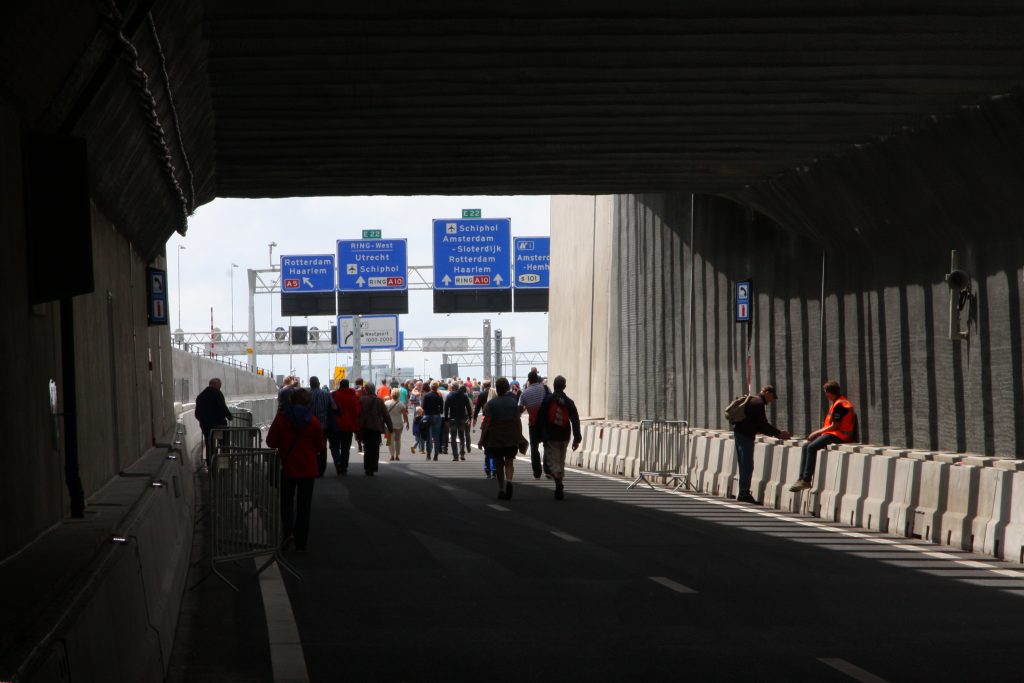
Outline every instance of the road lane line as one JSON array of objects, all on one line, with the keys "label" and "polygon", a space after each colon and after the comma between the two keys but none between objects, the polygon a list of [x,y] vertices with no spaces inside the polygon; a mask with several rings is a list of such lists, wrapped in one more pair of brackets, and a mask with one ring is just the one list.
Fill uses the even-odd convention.
[{"label": "road lane line", "polygon": [[[309,678],[303,653],[302,645],[291,604],[277,563],[273,561],[259,576],[259,585],[261,590],[268,630],[273,676],[274,683],[308,683]],[[263,558],[258,558],[254,562],[258,569]]]},{"label": "road lane line", "polygon": [[841,672],[862,683],[888,683],[885,680],[845,660],[837,658],[819,658],[819,661]]},{"label": "road lane line", "polygon": [[685,586],[665,577],[652,577],[649,579],[676,592],[683,594],[694,594],[698,592],[686,586]]},{"label": "road lane line", "polygon": [[510,509],[497,504],[491,504],[487,506],[489,507],[500,512],[508,512],[512,511]]},{"label": "road lane line", "polygon": [[551,533],[556,536],[568,542],[583,542],[578,538],[566,533],[552,530]]}]

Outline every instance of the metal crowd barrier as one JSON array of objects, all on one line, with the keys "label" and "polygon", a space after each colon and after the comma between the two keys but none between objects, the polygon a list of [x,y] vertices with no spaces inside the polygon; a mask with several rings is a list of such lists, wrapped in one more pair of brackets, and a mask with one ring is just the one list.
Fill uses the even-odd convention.
[{"label": "metal crowd barrier", "polygon": [[257,571],[257,575],[275,561],[298,578],[302,578],[281,556],[282,528],[280,505],[281,470],[275,449],[249,448],[221,446],[215,453],[210,479],[212,531],[212,571],[233,589],[238,590],[218,569],[218,565],[224,562],[267,556],[267,560]]},{"label": "metal crowd barrier", "polygon": [[232,426],[241,427],[253,427],[253,415],[249,410],[235,406],[229,406],[229,410],[232,415]]},{"label": "metal crowd barrier", "polygon": [[689,449],[689,430],[687,421],[666,421],[644,420],[640,422],[639,445],[639,473],[636,479],[628,486],[627,490],[635,488],[642,482],[651,488],[655,488],[649,477],[661,477],[675,484],[672,491],[682,487],[696,490],[690,480]]},{"label": "metal crowd barrier", "polygon": [[225,449],[259,449],[262,445],[262,434],[259,428],[250,426],[240,427],[234,426],[230,427],[218,427],[210,430],[210,448],[213,455]]}]

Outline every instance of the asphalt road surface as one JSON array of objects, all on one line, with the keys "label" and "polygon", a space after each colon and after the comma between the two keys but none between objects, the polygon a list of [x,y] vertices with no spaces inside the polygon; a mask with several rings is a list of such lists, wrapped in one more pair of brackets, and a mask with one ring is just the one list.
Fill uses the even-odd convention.
[{"label": "asphalt road surface", "polygon": [[[698,495],[626,488],[627,480],[571,470],[566,476],[566,500],[555,501],[551,480],[533,480],[528,461],[518,460],[513,499],[498,501],[496,483],[483,477],[482,456],[475,449],[465,462],[428,462],[406,450],[400,462],[382,461],[378,476],[365,477],[355,452],[348,477],[334,477],[333,468],[316,483],[309,551],[285,556],[301,574],[301,582],[281,571],[301,648],[293,643],[291,653],[312,681],[623,681],[628,680],[771,681],[1022,681],[1024,672],[1020,650],[1024,629],[1024,568],[956,550]],[[253,633],[251,591],[221,610],[245,611],[247,646],[231,646],[231,653],[254,652],[243,664],[255,678],[267,675],[266,636]],[[268,609],[270,650],[278,680],[286,679],[289,637],[280,630],[285,617]]]}]

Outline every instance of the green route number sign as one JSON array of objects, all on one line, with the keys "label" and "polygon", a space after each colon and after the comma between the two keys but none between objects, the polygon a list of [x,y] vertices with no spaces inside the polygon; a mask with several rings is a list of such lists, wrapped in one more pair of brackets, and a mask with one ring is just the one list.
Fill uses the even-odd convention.
[{"label": "green route number sign", "polygon": [[481,209],[462,209],[462,218],[482,218]]},{"label": "green route number sign", "polygon": [[362,239],[382,239],[382,230],[362,230]]}]

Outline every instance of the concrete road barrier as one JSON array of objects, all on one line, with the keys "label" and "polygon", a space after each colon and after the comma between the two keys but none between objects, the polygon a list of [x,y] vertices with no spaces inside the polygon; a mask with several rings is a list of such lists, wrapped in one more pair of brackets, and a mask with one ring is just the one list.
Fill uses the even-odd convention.
[{"label": "concrete road barrier", "polygon": [[1012,484],[1013,474],[1006,470],[994,467],[987,467],[980,470],[979,479],[977,513],[972,523],[973,543],[972,551],[998,557],[1003,546],[1006,527],[1010,523]]},{"label": "concrete road barrier", "polygon": [[896,465],[899,456],[882,455],[870,457],[869,462],[868,483],[861,514],[861,524],[866,528],[882,532],[887,532],[889,528],[889,507],[894,499],[894,485]]},{"label": "concrete road barrier", "polygon": [[998,556],[1009,561],[1016,562],[1024,564],[1024,472],[1014,472],[1012,475],[1010,517],[1003,536],[1004,541],[1002,551]]},{"label": "concrete road barrier", "polygon": [[918,502],[921,482],[920,477],[923,460],[911,458],[909,453],[905,458],[896,459],[892,497],[892,502],[888,505],[887,516],[887,532],[908,537],[913,534],[913,512]]},{"label": "concrete road barrier", "polygon": [[715,436],[703,435],[692,439],[693,456],[692,471],[692,482],[695,489],[699,491],[703,491],[713,444],[715,440]]},{"label": "concrete road barrier", "polygon": [[848,457],[856,453],[851,444],[840,444],[839,446],[818,450],[814,485],[807,493],[802,502],[803,513],[820,517],[827,521],[838,521],[839,501],[845,489]]},{"label": "concrete road barrier", "polygon": [[701,491],[710,495],[718,495],[717,487],[718,485],[718,475],[722,468],[722,460],[724,455],[725,445],[725,439],[718,437],[711,439],[707,463],[707,467],[701,479]]},{"label": "concrete road barrier", "polygon": [[738,495],[738,462],[736,457],[735,440],[730,436],[722,439],[723,443],[721,464],[716,476],[716,487],[717,495],[724,497],[734,496]]},{"label": "concrete road barrier", "polygon": [[882,456],[876,455],[870,455],[863,452],[856,452],[848,455],[847,461],[846,484],[840,496],[838,510],[838,521],[853,526],[862,526],[864,504],[868,491],[871,461]]},{"label": "concrete road barrier", "polygon": [[766,440],[755,442],[754,453],[754,464],[751,482],[751,493],[756,500],[765,500],[765,490],[772,477],[772,470],[776,452],[782,448],[775,439]]},{"label": "concrete road barrier", "polygon": [[959,465],[949,468],[946,505],[940,519],[940,543],[967,550],[973,548],[973,521],[977,514],[979,495],[980,468],[967,465]]},{"label": "concrete road barrier", "polygon": [[785,461],[786,468],[779,497],[778,508],[794,514],[802,511],[809,489],[794,493],[789,490],[791,484],[798,480],[801,474],[800,469],[802,453],[802,445],[794,445],[786,449],[788,455]]},{"label": "concrete road barrier", "polygon": [[765,506],[776,509],[782,509],[782,501],[783,495],[797,475],[793,474],[799,467],[800,449],[790,445],[779,445],[774,448],[769,479],[765,484],[762,500]]},{"label": "concrete road barrier", "polygon": [[911,536],[938,543],[940,539],[941,518],[947,506],[950,464],[936,461],[923,461],[919,477],[920,483],[918,504],[914,506],[911,524]]}]

